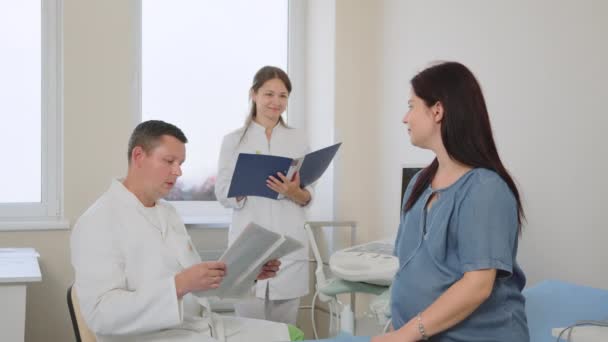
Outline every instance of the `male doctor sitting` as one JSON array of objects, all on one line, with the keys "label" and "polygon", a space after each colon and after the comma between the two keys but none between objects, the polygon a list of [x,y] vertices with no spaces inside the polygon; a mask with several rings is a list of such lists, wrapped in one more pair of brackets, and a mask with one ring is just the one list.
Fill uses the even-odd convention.
[{"label": "male doctor sitting", "polygon": [[[180,129],[171,124],[160,121],[147,121],[138,125],[131,136],[128,149],[129,168],[126,178],[113,181],[108,190],[78,219],[71,236],[71,256],[75,274],[75,289],[85,321],[100,341],[279,341],[289,341],[288,327],[284,324],[258,320],[218,316],[209,312],[207,300],[193,296],[191,292],[217,288],[228,270],[222,262],[202,262],[181,220],[173,207],[160,199],[168,194],[181,174],[181,165],[185,159],[185,144],[188,140]],[[265,265],[257,279],[273,278],[281,262],[274,260]]]}]

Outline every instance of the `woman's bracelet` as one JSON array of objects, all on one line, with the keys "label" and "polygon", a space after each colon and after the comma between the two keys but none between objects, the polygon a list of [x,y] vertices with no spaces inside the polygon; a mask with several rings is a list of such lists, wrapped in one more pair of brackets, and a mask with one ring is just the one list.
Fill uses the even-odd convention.
[{"label": "woman's bracelet", "polygon": [[417,314],[418,330],[419,332],[422,340],[428,340],[428,335],[427,337],[426,333],[421,317],[421,313],[419,313]]}]

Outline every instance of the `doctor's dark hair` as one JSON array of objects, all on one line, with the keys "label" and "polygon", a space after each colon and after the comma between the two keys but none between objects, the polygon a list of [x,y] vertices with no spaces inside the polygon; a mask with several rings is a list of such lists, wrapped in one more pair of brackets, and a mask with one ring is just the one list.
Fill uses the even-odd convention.
[{"label": "doctor's dark hair", "polygon": [[[270,66],[265,66],[258,70],[254,76],[252,85],[249,92],[250,104],[250,110],[245,122],[245,129],[241,137],[241,142],[251,123],[256,117],[257,113],[256,104],[253,100],[253,96],[264,84],[266,82],[273,79],[278,79],[282,81],[288,92],[289,95],[292,90],[292,85],[287,73],[278,67]],[[282,115],[279,119],[279,123],[284,126],[287,127]]]},{"label": "doctor's dark hair", "polygon": [[183,143],[187,143],[188,141],[182,130],[172,124],[158,120],[151,120],[145,121],[137,125],[130,137],[128,147],[128,160],[130,165],[133,148],[140,145],[147,154],[156,147],[157,147],[162,136],[166,135],[174,137]]},{"label": "doctor's dark hair", "polygon": [[[441,124],[441,134],[442,140],[448,154],[452,159],[474,168],[484,168],[496,172],[506,183],[516,199],[518,212],[518,229],[521,234],[521,226],[525,216],[517,186],[502,163],[497,151],[492,132],[489,116],[480,85],[470,70],[462,64],[455,62],[444,62],[425,69],[412,78],[411,83],[414,94],[423,100],[428,107],[440,102],[444,110],[443,118]],[[438,169],[438,162],[435,157],[432,163],[421,171],[404,208],[405,211],[411,209],[423,192],[430,184]]]}]

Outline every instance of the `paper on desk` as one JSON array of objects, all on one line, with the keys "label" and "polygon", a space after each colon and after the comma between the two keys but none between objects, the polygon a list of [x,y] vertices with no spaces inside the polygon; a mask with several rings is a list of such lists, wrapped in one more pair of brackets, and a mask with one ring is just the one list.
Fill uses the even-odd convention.
[{"label": "paper on desk", "polygon": [[37,259],[39,255],[34,248],[0,248],[0,283],[5,282],[38,281],[41,279],[41,274],[39,265]]},{"label": "paper on desk", "polygon": [[34,257],[38,257],[40,256],[38,252],[33,248],[0,248],[0,259],[3,258],[13,258]]}]

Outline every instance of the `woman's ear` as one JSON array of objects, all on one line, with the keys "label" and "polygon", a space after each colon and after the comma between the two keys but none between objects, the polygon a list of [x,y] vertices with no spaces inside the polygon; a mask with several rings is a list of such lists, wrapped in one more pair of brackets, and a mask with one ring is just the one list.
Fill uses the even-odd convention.
[{"label": "woman's ear", "polygon": [[438,100],[431,108],[431,110],[433,114],[433,117],[436,123],[438,123],[442,121],[444,113],[444,108],[442,104]]}]

